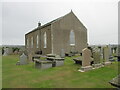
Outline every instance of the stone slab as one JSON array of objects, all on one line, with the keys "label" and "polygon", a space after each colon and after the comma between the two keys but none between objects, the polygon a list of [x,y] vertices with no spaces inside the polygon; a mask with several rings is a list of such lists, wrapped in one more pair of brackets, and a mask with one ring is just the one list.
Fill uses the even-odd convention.
[{"label": "stone slab", "polygon": [[56,66],[63,66],[64,65],[64,61],[63,60],[61,61],[55,61],[56,63],[55,67]]},{"label": "stone slab", "polygon": [[102,63],[105,65],[109,65],[113,63],[109,61],[107,62]]},{"label": "stone slab", "polygon": [[95,68],[100,68],[104,66],[100,63],[98,64],[93,64],[94,69]]},{"label": "stone slab", "polygon": [[84,67],[80,67],[82,68],[78,71],[85,72],[91,70],[92,70],[93,67],[91,66],[86,66]]},{"label": "stone slab", "polygon": [[35,68],[42,69],[47,69],[52,67],[52,62],[50,63],[45,63],[35,62]]}]

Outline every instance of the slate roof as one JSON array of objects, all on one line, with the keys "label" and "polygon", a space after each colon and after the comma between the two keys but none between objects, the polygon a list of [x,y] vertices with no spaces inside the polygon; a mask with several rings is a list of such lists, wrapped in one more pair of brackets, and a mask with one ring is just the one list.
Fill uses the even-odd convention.
[{"label": "slate roof", "polygon": [[[71,13],[73,13],[73,11],[71,10],[72,11],[67,14],[63,16],[49,22],[43,25],[38,27],[31,31],[26,34],[25,35],[29,34],[39,29],[41,29],[47,26],[51,25],[51,23],[55,22],[61,19]],[[83,26],[85,29],[85,26],[80,22]]]},{"label": "slate roof", "polygon": [[[55,22],[61,19],[65,16],[69,14],[69,13],[65,15],[56,19],[49,22],[43,25],[38,27],[31,31],[26,34],[26,35],[39,29],[41,29],[47,26],[51,25],[51,23]],[[72,12],[71,10],[70,14]]]}]

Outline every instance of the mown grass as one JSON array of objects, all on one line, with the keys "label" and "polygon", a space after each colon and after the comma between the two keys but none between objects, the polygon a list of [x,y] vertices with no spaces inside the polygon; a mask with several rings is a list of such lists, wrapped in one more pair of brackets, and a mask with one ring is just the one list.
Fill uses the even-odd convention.
[{"label": "mown grass", "polygon": [[2,87],[5,88],[114,88],[108,82],[117,75],[118,75],[118,62],[113,62],[113,64],[97,69],[86,72],[78,72],[78,70],[80,67],[80,65],[78,65],[74,64],[74,62],[71,57],[67,57],[65,58],[65,62],[64,66],[51,68],[45,70],[41,70],[34,68],[34,63],[30,63],[27,65],[16,66],[16,62],[19,60],[19,56],[12,55],[10,56],[3,56],[2,63]]}]

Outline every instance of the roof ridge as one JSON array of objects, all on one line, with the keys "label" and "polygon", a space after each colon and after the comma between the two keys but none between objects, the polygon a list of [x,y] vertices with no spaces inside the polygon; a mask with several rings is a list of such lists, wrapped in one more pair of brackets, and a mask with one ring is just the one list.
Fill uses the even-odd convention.
[{"label": "roof ridge", "polygon": [[64,15],[53,20],[41,26],[39,26],[26,34],[26,35],[37,30],[38,29],[45,28],[43,27],[47,26],[56,21],[59,20],[72,12],[71,10],[70,12]]}]

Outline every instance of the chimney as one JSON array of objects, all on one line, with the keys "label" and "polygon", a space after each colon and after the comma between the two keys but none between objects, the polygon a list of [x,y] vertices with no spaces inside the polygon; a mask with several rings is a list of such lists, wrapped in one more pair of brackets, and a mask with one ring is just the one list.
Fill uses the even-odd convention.
[{"label": "chimney", "polygon": [[42,26],[41,25],[40,20],[38,23],[38,27]]}]

